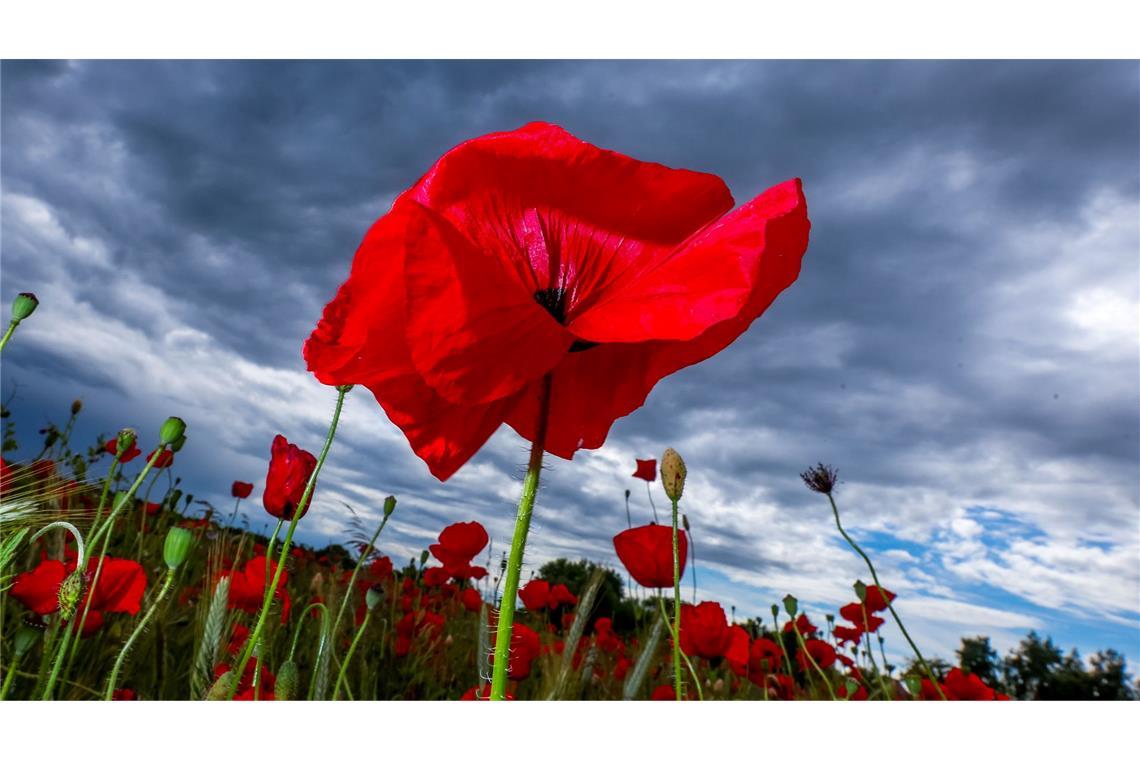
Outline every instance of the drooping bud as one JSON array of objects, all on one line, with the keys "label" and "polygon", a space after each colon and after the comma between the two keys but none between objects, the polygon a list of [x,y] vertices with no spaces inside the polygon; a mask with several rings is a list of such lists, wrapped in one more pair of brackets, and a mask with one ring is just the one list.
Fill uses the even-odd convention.
[{"label": "drooping bud", "polygon": [[295,697],[299,678],[299,670],[297,664],[292,660],[286,660],[278,669],[273,695],[274,701],[289,701]]},{"label": "drooping bud", "polygon": [[180,418],[171,416],[162,425],[160,429],[160,445],[170,445],[185,434],[186,426],[185,422]]},{"label": "drooping bud", "polygon": [[81,399],[74,399],[71,405],[71,415],[74,416],[78,415],[81,411],[83,407],[83,403]]},{"label": "drooping bud", "polygon": [[783,604],[785,609],[792,618],[796,617],[798,610],[798,600],[793,595],[789,594],[783,598]]},{"label": "drooping bud", "polygon": [[57,598],[61,620],[68,621],[73,617],[83,593],[83,573],[77,570],[66,577],[59,587]]},{"label": "drooping bud", "polygon": [[231,670],[222,674],[213,684],[205,697],[206,701],[222,701],[226,699],[231,688],[236,678],[235,672]]},{"label": "drooping bud", "polygon": [[366,605],[369,611],[374,610],[378,604],[383,600],[383,591],[375,585],[368,587],[365,596]]},{"label": "drooping bud", "polygon": [[685,464],[680,455],[673,448],[667,448],[662,456],[660,464],[660,472],[662,484],[667,497],[672,501],[679,501],[682,495],[687,472]]},{"label": "drooping bud", "polygon": [[397,501],[395,496],[390,495],[384,499],[383,512],[386,517],[390,517],[395,510]]},{"label": "drooping bud", "polygon": [[186,442],[187,438],[185,435],[181,435],[174,441],[170,445],[170,450],[176,453],[182,449]]},{"label": "drooping bud", "polygon": [[35,311],[38,306],[38,300],[33,293],[24,292],[17,295],[12,305],[12,320],[18,322],[28,318]]},{"label": "drooping bud", "polygon": [[167,534],[164,545],[163,555],[165,563],[170,570],[175,570],[185,561],[194,542],[194,537],[192,532],[184,528],[173,526]]},{"label": "drooping bud", "polygon": [[867,587],[861,580],[857,580],[854,585],[854,589],[859,600],[862,604],[866,601]]}]

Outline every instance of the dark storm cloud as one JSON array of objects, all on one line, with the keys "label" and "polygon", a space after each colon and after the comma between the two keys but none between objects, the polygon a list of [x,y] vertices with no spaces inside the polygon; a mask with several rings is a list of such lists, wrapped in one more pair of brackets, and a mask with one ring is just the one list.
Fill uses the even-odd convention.
[{"label": "dark storm cloud", "polygon": [[[720,174],[741,201],[787,177],[803,176],[814,230],[802,275],[746,335],[722,354],[662,382],[644,409],[616,423],[609,447],[648,457],[671,443],[687,442],[691,467],[710,474],[710,487],[796,510],[819,507],[795,474],[820,457],[838,464],[854,486],[853,513],[889,532],[917,515],[930,530],[949,518],[933,506],[895,506],[883,498],[921,489],[949,503],[1016,501],[1019,510],[1062,532],[1064,510],[1079,511],[1091,537],[1118,536],[1124,549],[1135,545],[1137,436],[1140,359],[1134,338],[1114,342],[1113,316],[1136,303],[1138,74],[1134,63],[1052,62],[485,62],[164,62],[4,63],[2,99],[3,190],[53,208],[70,236],[102,241],[110,264],[77,286],[77,300],[123,317],[157,341],[176,324],[199,331],[223,349],[265,366],[301,372],[300,345],[342,279],[363,232],[444,150],[469,137],[539,119],[556,122],[588,141],[647,160]],[[504,497],[471,484],[438,486],[396,440],[343,453],[345,470],[383,474],[381,487],[444,506],[403,514],[421,528],[491,512],[507,526],[512,512]],[[620,494],[630,480],[612,466],[612,496],[582,489],[572,465],[556,462],[543,498],[558,508],[541,516],[538,535],[604,559],[611,533],[625,526]],[[704,560],[758,573],[791,568],[785,549],[742,534],[744,527],[708,512],[700,533],[716,551]],[[130,404],[130,383],[23,346],[4,378],[69,371],[81,388],[117,383]],[[5,216],[3,297],[35,285],[36,252]],[[127,270],[166,298],[167,322],[148,321],[146,303],[103,303],[102,279]],[[516,441],[498,439],[473,462],[513,476],[524,456]],[[251,463],[264,456],[264,440],[234,444]],[[1072,304],[1091,303],[1087,325]],[[1088,477],[1109,489],[1081,491]],[[388,425],[373,408],[368,425]]]}]

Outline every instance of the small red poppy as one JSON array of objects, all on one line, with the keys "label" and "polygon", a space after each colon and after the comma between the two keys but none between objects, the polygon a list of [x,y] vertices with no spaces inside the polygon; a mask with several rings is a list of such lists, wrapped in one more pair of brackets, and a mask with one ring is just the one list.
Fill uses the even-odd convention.
[{"label": "small red poppy", "polygon": [[[805,614],[800,614],[795,621],[795,627],[802,636],[807,636],[818,631],[817,627],[813,625]],[[783,632],[790,633],[793,631],[792,622],[788,621],[783,628]]]},{"label": "small red poppy", "polygon": [[671,684],[662,684],[654,689],[650,698],[653,701],[676,701],[676,692]]},{"label": "small red poppy", "polygon": [[550,600],[550,586],[547,581],[539,579],[535,579],[530,581],[519,590],[518,594],[524,605],[529,611],[538,611],[546,609]]},{"label": "small red poppy", "polygon": [[254,484],[240,481],[234,481],[231,488],[231,494],[234,498],[243,499],[248,497],[251,494]]},{"label": "small red poppy", "polygon": [[631,477],[643,479],[648,482],[652,482],[656,480],[656,459],[646,459],[648,460],[636,459],[636,470]]},{"label": "small red poppy", "polygon": [[557,584],[551,588],[548,601],[548,606],[552,609],[556,609],[561,606],[572,606],[577,604],[578,599],[568,588],[565,584]]},{"label": "small red poppy", "polygon": [[724,656],[733,640],[724,610],[718,602],[706,601],[696,605],[683,604],[681,611],[680,643],[683,652],[690,656],[699,656],[709,659]]},{"label": "small red poppy", "polygon": [[614,421],[640,407],[659,379],[719,352],[737,338],[798,275],[810,230],[800,180],[786,181],[736,209],[728,187],[715,176],[643,162],[584,143],[553,124],[533,123],[516,130],[471,139],[448,152],[373,225],[357,252],[349,275],[303,348],[308,368],[323,384],[365,384],[437,479],[448,479],[505,422],[530,441],[538,437],[540,400],[547,375],[552,379],[544,449],[562,458],[602,445]]},{"label": "small red poppy", "polygon": [[439,542],[428,547],[431,552],[445,567],[462,572],[462,568],[470,564],[473,559],[488,543],[489,537],[484,527],[476,521],[454,523],[443,529],[439,535]]},{"label": "small red poppy", "polygon": [[481,608],[484,601],[478,591],[474,588],[469,586],[464,589],[460,596],[461,602],[466,609],[471,612],[478,612]]},{"label": "small red poppy", "polygon": [[[672,544],[672,531],[670,527],[652,524],[626,530],[616,535],[613,541],[619,559],[636,581],[647,588],[673,588],[674,582]],[[684,531],[678,531],[678,552],[680,572],[683,574],[687,557],[687,539]]]},{"label": "small red poppy", "polygon": [[[266,591],[267,581],[277,572],[277,562],[271,559],[267,561],[263,555],[248,560],[241,571],[231,571],[223,574],[230,575],[230,588],[227,602],[230,609],[238,609],[254,615],[260,611]],[[286,621],[291,608],[291,599],[286,588],[289,572],[284,568],[274,597],[282,602],[282,622]]]},{"label": "small red poppy", "polygon": [[964,672],[959,668],[955,667],[950,670],[943,681],[942,688],[948,699],[966,701],[995,701],[996,691],[987,685],[976,675],[972,673],[968,674]]},{"label": "small red poppy", "polygon": [[808,657],[816,663],[820,668],[825,670],[831,667],[836,662],[836,653],[833,647],[828,643],[819,639],[807,639],[804,643],[804,648],[796,652],[796,659],[800,669],[805,671],[813,667]]},{"label": "small red poppy", "polygon": [[161,451],[157,449],[153,450],[147,456],[146,461],[150,462],[152,457],[154,457],[154,461],[152,465],[152,469],[164,469],[168,468],[173,464],[174,458],[174,451],[164,448]]},{"label": "small red poppy", "polygon": [[[128,463],[140,455],[141,451],[137,446],[137,442],[132,438],[131,445],[126,453],[125,452],[119,460],[121,464]],[[114,456],[118,453],[118,442],[117,438],[113,438],[104,443],[104,450],[108,453]]]},{"label": "small red poppy", "polygon": [[283,520],[291,520],[295,511],[300,508],[302,518],[307,511],[308,503],[300,505],[310,477],[316,466],[316,456],[288,442],[284,436],[276,434],[271,446],[271,455],[263,497],[264,508],[271,515]]},{"label": "small red poppy", "polygon": [[886,589],[876,585],[866,587],[865,595],[863,604],[867,609],[869,613],[881,612],[889,608],[889,603],[895,599],[897,595]]}]

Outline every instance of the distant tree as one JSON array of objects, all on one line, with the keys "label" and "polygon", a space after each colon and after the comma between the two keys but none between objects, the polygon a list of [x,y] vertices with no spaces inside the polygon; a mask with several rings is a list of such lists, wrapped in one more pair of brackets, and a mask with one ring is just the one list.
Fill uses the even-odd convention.
[{"label": "distant tree", "polygon": [[961,647],[957,652],[959,660],[959,667],[965,672],[974,674],[991,686],[996,685],[1000,682],[1000,675],[1001,661],[999,655],[991,646],[989,637],[980,636],[972,638],[962,638]]},{"label": "distant tree", "polygon": [[1002,661],[1003,679],[1011,695],[1020,700],[1032,700],[1041,698],[1042,686],[1048,687],[1052,671],[1062,663],[1062,651],[1048,638],[1042,640],[1034,631],[1030,631],[1026,638]]},{"label": "distant tree", "polygon": [[1126,668],[1125,658],[1113,649],[1102,650],[1091,656],[1091,670],[1088,674],[1092,695],[1088,698],[1098,700],[1129,700],[1138,698],[1135,687],[1130,683]]}]

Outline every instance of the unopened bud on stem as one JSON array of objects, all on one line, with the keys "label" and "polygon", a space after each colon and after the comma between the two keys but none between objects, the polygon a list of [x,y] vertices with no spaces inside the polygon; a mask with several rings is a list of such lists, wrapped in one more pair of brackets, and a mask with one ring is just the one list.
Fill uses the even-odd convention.
[{"label": "unopened bud on stem", "polygon": [[680,455],[673,448],[667,448],[662,456],[660,467],[660,471],[663,488],[668,498],[675,502],[681,500],[687,472],[685,464]]}]

